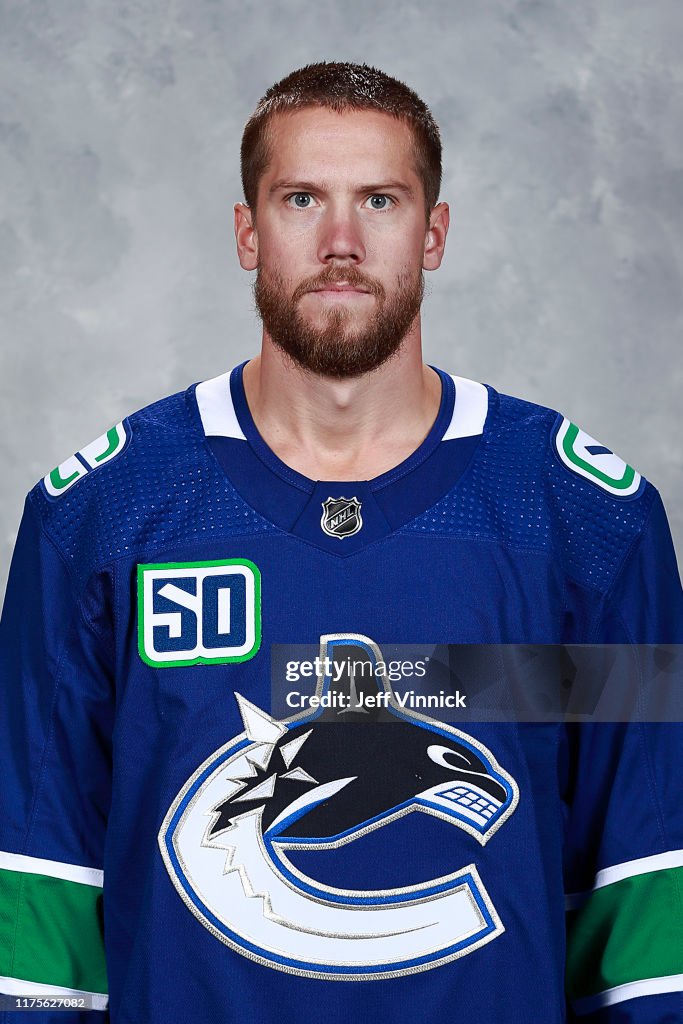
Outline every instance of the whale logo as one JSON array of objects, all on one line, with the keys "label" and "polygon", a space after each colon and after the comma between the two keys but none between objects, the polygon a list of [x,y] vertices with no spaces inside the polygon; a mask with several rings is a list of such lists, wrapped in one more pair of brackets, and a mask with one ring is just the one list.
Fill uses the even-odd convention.
[{"label": "whale logo", "polygon": [[[330,884],[330,871],[303,870],[301,857],[311,853],[315,865],[352,849],[354,843],[413,814],[427,814],[463,831],[483,847],[516,809],[519,797],[517,784],[482,743],[454,727],[400,706],[386,677],[371,681],[388,695],[377,720],[391,721],[384,730],[373,728],[360,711],[347,714],[321,707],[278,720],[239,694],[235,693],[245,730],[212,754],[190,777],[168,810],[158,836],[165,867],[186,905],[211,933],[240,954],[274,969],[319,979],[358,981],[397,977],[437,967],[472,952],[505,930],[473,862],[431,879],[385,888],[359,888]],[[371,665],[383,661],[379,646],[361,634],[332,634],[321,637],[320,664],[329,666],[342,651],[360,653]],[[331,673],[319,676],[315,695],[322,697],[333,689]],[[386,740],[401,756],[387,763]]]}]

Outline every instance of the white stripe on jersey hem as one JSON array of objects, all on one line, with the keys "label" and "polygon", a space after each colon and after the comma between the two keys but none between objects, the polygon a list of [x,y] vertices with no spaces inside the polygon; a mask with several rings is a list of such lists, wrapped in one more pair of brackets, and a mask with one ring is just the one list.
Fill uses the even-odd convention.
[{"label": "white stripe on jersey hem", "polygon": [[34,997],[40,995],[46,996],[85,997],[90,998],[93,1010],[106,1010],[108,1006],[108,994],[92,992],[13,978],[9,977],[0,977],[0,992],[9,995]]},{"label": "white stripe on jersey hem", "polygon": [[592,890],[565,895],[565,909],[575,909],[587,900],[591,892],[610,884],[645,873],[672,868],[683,867],[683,850],[674,850],[621,863],[601,870],[597,873]]},{"label": "white stripe on jersey hem", "polygon": [[648,979],[627,983],[605,990],[592,996],[572,1001],[572,1008],[576,1014],[581,1015],[591,1013],[601,1008],[641,996],[662,994],[683,991],[683,974]]},{"label": "white stripe on jersey hem", "polygon": [[683,866],[683,850],[675,850],[622,863],[603,869],[597,873],[593,888],[598,888],[629,877],[658,870]]},{"label": "white stripe on jersey hem", "polygon": [[39,874],[98,887],[103,887],[103,870],[61,862],[0,851],[0,868],[27,873]]},{"label": "white stripe on jersey hem", "polygon": [[442,441],[478,435],[482,434],[488,410],[488,391],[483,384],[461,377],[451,375],[455,385],[455,401],[451,421],[443,436]]},{"label": "white stripe on jersey hem", "polygon": [[196,385],[195,394],[205,435],[230,437],[247,440],[239,424],[232,399],[230,384],[230,371]]}]

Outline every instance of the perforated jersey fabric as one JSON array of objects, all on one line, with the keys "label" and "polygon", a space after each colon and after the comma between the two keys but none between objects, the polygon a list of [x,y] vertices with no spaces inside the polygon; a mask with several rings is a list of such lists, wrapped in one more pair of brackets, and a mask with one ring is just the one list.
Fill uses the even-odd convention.
[{"label": "perforated jersey fabric", "polygon": [[509,548],[552,551],[568,575],[581,584],[603,591],[611,584],[630,545],[642,529],[654,496],[650,487],[639,501],[617,501],[594,484],[568,471],[558,458],[552,439],[562,417],[557,413],[511,396],[499,395],[489,388],[494,414],[482,441],[481,451],[463,482],[429,510],[413,520],[405,529],[492,540]]}]

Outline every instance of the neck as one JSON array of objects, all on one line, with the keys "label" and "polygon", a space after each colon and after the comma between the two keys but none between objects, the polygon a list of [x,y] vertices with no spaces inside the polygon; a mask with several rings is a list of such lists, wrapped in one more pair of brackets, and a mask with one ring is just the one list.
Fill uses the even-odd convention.
[{"label": "neck", "polygon": [[346,480],[370,479],[393,468],[415,451],[427,435],[437,415],[441,396],[441,383],[435,371],[423,364],[419,339],[406,337],[399,353],[375,370],[355,378],[340,380],[318,376],[292,363],[264,333],[262,352],[244,367],[243,376],[246,399],[259,434],[275,454],[293,469],[313,479]]}]

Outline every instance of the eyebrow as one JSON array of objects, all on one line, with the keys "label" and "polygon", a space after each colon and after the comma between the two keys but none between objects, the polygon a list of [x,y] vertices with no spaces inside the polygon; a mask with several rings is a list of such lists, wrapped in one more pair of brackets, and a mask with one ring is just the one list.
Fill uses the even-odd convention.
[{"label": "eyebrow", "polygon": [[[295,191],[310,192],[322,192],[326,191],[322,184],[296,179],[277,179],[269,189],[269,195],[284,189],[291,189]],[[410,198],[414,198],[414,192],[408,185],[400,181],[390,181],[381,183],[356,186],[354,191],[358,194],[363,193],[379,194],[388,191],[399,191],[405,194]]]}]

